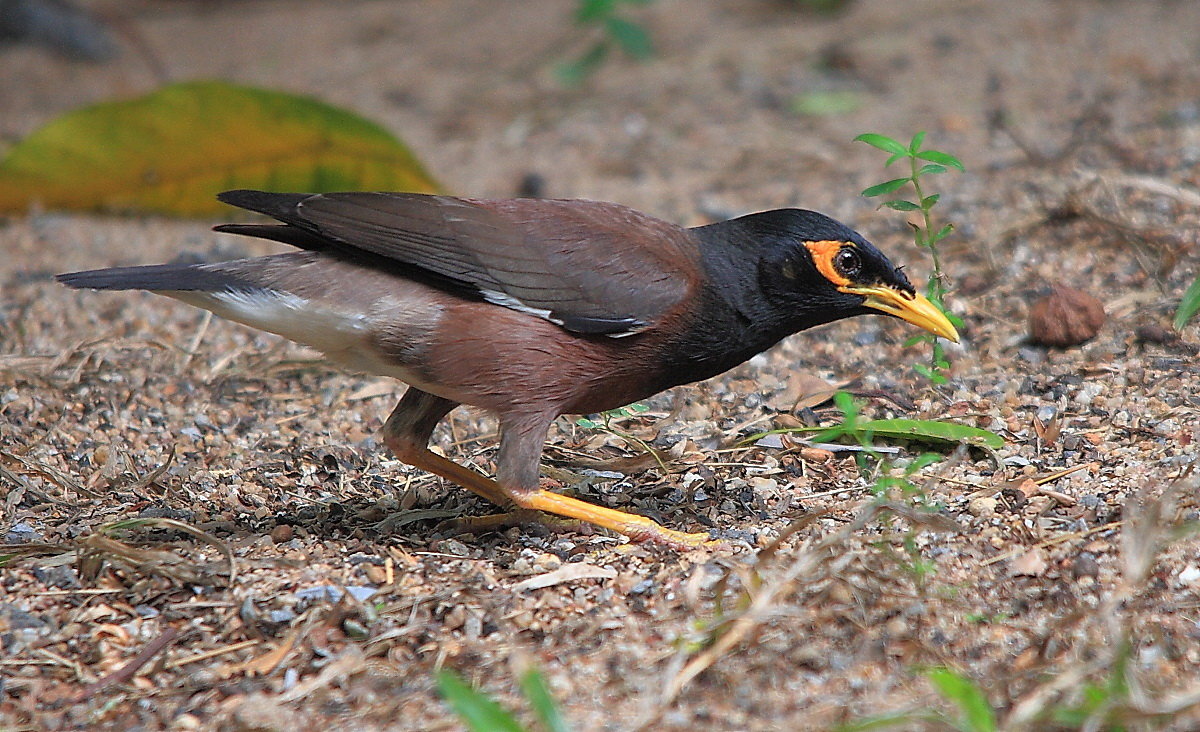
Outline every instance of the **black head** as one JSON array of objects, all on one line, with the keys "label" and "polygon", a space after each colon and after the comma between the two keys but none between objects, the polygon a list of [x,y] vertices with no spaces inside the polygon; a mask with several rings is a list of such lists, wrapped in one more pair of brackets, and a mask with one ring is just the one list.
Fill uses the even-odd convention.
[{"label": "black head", "polygon": [[757,287],[782,325],[793,331],[852,316],[874,312],[882,312],[899,317],[940,336],[957,340],[957,333],[942,313],[915,289],[903,272],[865,238],[845,225],[823,214],[803,209],[781,209],[753,214],[709,227],[732,244],[741,246],[743,267],[746,255],[758,250]]}]

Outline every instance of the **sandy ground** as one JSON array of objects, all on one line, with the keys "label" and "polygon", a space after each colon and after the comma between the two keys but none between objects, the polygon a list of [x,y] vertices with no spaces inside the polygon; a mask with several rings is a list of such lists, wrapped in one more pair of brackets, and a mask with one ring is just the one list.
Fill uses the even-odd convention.
[{"label": "sandy ground", "polygon": [[[579,89],[563,89],[548,70],[587,45],[569,22],[572,3],[263,1],[92,3],[128,33],[117,61],[81,66],[28,46],[0,47],[0,137],[12,141],[78,105],[152,90],[162,81],[214,77],[316,95],[381,122],[405,139],[451,192],[479,196],[511,196],[527,173],[544,177],[547,195],[615,200],[684,224],[781,205],[814,208],[851,222],[922,280],[930,268],[899,217],[856,195],[883,175],[878,154],[851,139],[868,130],[904,137],[919,129],[967,164],[968,174],[941,179],[940,214],[958,227],[943,253],[966,329],[946,385],[932,390],[908,365],[926,358],[899,324],[864,318],[800,335],[725,376],[650,399],[648,415],[621,425],[673,455],[670,473],[651,466],[575,487],[586,498],[691,530],[720,526],[738,539],[730,552],[683,554],[625,545],[613,537],[510,532],[457,538],[435,527],[449,514],[489,510],[470,496],[389,459],[374,436],[401,387],[389,381],[327,371],[305,350],[148,295],[71,293],[48,280],[55,271],[168,260],[180,252],[267,251],[267,245],[211,234],[210,223],[49,213],[5,218],[0,228],[0,531],[26,552],[0,569],[0,728],[453,729],[458,724],[435,693],[434,670],[451,667],[513,708],[521,706],[516,677],[536,664],[575,729],[827,729],[871,715],[918,709],[957,715],[924,674],[943,665],[978,683],[1006,728],[1050,729],[1049,715],[1077,707],[1085,686],[1127,678],[1129,694],[1107,694],[1132,728],[1195,729],[1200,646],[1200,543],[1167,538],[1174,526],[1197,519],[1196,483],[1186,475],[1200,431],[1197,325],[1177,336],[1167,329],[1179,297],[1196,272],[1200,171],[1200,3],[1177,1],[855,2],[839,16],[811,15],[786,2],[660,0],[634,14],[652,31],[658,54],[646,65],[616,59]],[[894,396],[869,400],[870,415],[953,419],[1000,432],[1008,442],[996,455],[972,453],[925,474],[926,514],[903,494],[881,515],[852,462],[774,446],[733,450],[740,437],[805,417],[791,412],[816,377]],[[1026,343],[1027,307],[1058,279],[1103,299],[1109,318],[1098,337],[1078,349],[1048,350]],[[574,472],[583,456],[619,469],[626,443],[560,420],[545,464]],[[465,411],[435,438],[448,455],[491,470],[495,422]],[[791,111],[794,99],[826,90],[854,93],[857,110],[809,117]],[[90,688],[167,634],[165,643],[132,679]],[[98,526],[137,516],[160,524],[107,539]],[[537,589],[521,583],[565,567],[585,575]],[[161,519],[180,521],[205,533],[185,534]]]}]

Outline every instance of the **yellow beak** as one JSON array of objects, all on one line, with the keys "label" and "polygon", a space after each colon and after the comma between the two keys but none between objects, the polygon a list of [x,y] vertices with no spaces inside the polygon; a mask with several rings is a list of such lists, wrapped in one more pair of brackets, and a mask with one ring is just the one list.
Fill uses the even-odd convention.
[{"label": "yellow beak", "polygon": [[930,332],[937,336],[958,342],[959,337],[955,328],[943,312],[927,298],[919,293],[909,294],[884,285],[874,286],[846,286],[838,288],[843,292],[860,295],[866,298],[864,305],[898,317]]}]

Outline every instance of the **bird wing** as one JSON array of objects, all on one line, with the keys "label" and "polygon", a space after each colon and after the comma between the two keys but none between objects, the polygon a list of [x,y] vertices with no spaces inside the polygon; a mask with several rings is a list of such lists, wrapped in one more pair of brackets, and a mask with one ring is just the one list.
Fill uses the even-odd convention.
[{"label": "bird wing", "polygon": [[[682,228],[616,204],[572,200],[522,199],[489,201],[406,193],[336,193],[307,196],[234,190],[221,195],[222,201],[270,215],[315,237],[286,234],[287,228],[229,224],[218,229],[274,238],[308,249],[322,248],[369,254],[375,263],[397,267],[400,275],[414,267],[434,275],[433,282],[460,291],[465,287],[487,301],[544,318],[572,332],[622,337],[651,328],[686,299],[699,281],[699,243]],[[272,237],[268,228],[283,230]]]}]

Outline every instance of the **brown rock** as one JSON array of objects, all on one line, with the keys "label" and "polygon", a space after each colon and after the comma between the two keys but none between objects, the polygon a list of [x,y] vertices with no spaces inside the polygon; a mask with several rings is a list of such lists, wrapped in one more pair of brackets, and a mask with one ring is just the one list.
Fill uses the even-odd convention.
[{"label": "brown rock", "polygon": [[1056,282],[1050,294],[1034,303],[1030,310],[1029,329],[1031,339],[1037,343],[1049,346],[1066,347],[1078,345],[1091,339],[1098,333],[1106,318],[1102,303],[1092,295]]},{"label": "brown rock", "polygon": [[292,526],[287,524],[279,524],[271,531],[270,536],[274,543],[279,544],[289,542],[293,537],[294,532]]}]

